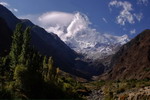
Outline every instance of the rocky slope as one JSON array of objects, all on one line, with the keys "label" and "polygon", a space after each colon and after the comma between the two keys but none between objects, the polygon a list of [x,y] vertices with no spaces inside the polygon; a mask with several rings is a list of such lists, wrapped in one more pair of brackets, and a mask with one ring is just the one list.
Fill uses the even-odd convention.
[{"label": "rocky slope", "polygon": [[147,86],[142,88],[136,89],[132,89],[128,91],[118,94],[113,94],[112,99],[111,97],[108,99],[102,90],[93,90],[89,96],[87,96],[87,100],[108,100],[106,99],[111,100],[150,100],[150,86]]},{"label": "rocky slope", "polygon": [[128,43],[121,47],[121,48],[115,55],[112,60],[112,61],[111,65],[113,66],[112,70],[111,70],[107,73],[104,75],[100,77],[103,79],[108,79],[112,80],[116,79],[139,79],[150,78],[150,30],[145,30],[133,39]]},{"label": "rocky slope", "polygon": [[135,90],[130,91],[132,90],[128,91],[130,92],[123,93],[118,95],[118,100],[150,100],[150,87],[149,86],[147,87],[142,88]]}]

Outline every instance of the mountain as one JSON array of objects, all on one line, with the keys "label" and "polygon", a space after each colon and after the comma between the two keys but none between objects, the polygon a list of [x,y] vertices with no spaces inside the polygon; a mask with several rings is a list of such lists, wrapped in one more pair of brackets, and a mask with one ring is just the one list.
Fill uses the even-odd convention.
[{"label": "mountain", "polygon": [[[60,69],[62,70],[78,76],[89,78],[94,75],[98,75],[101,74],[107,70],[106,63],[110,63],[110,58],[107,60],[105,64],[101,62],[103,58],[107,59],[108,56],[110,56],[116,52],[120,46],[129,41],[128,37],[127,35],[119,36],[114,36],[106,34],[102,34],[97,32],[93,29],[89,27],[89,22],[87,17],[83,14],[79,13],[75,14],[75,15],[72,21],[68,27],[67,26],[62,28],[64,33],[67,32],[61,39],[55,34],[51,32],[49,32],[49,33],[42,28],[38,26],[33,24],[30,20],[24,19],[19,19],[10,11],[6,8],[4,6],[0,5],[0,17],[2,20],[2,24],[0,36],[1,38],[0,43],[1,41],[1,46],[6,47],[1,51],[9,50],[11,42],[11,37],[15,28],[17,23],[22,23],[24,29],[28,26],[32,27],[31,32],[31,42],[32,46],[42,54],[48,56],[52,56],[54,60],[56,66],[61,68]],[[95,59],[97,60],[92,61],[90,60]]]},{"label": "mountain", "polygon": [[90,25],[90,22],[87,16],[79,12],[78,12],[74,14],[72,19],[69,24],[65,25],[66,26],[61,25],[57,25],[56,27],[51,26],[46,30],[50,32],[51,31],[55,32],[66,44],[78,53],[79,53],[83,55],[88,59],[92,59],[96,60],[98,59],[102,59],[110,55],[115,54],[121,46],[126,43],[130,40],[127,35],[120,36],[116,36],[107,34],[100,33],[95,30],[97,29],[93,29]]},{"label": "mountain", "polygon": [[1,24],[0,31],[0,36],[1,34],[0,39],[0,47],[1,45],[0,50],[0,56],[4,56],[4,55],[8,54],[10,48],[11,42],[12,41],[11,36],[12,32],[6,23],[4,19],[0,18],[0,26]]},{"label": "mountain", "polygon": [[61,40],[58,36],[53,33],[49,33],[42,28],[33,24],[31,21],[24,19],[19,19],[10,11],[6,8],[4,6],[0,5],[0,26],[1,24],[0,31],[0,41],[1,49],[0,49],[3,53],[5,51],[9,51],[9,50],[11,43],[11,37],[15,28],[17,23],[22,23],[23,27],[26,28],[27,26],[31,26],[32,27],[31,32],[31,42],[32,46],[42,54],[48,56],[52,56],[54,60],[55,64],[55,66],[60,67],[61,70],[68,72],[72,74],[74,74],[78,76],[83,76],[83,77],[87,76],[83,74],[84,70],[77,66],[79,71],[78,72],[76,68],[75,67],[77,61],[74,59],[80,56],[77,53],[71,49],[62,41]]},{"label": "mountain", "polygon": [[111,66],[112,64],[112,70],[111,70],[107,73],[100,77],[103,79],[108,79],[112,80],[116,79],[141,79],[150,78],[150,29],[149,31],[148,29],[144,31],[137,36],[128,43],[122,46],[120,50],[115,54],[112,60]]},{"label": "mountain", "polygon": [[71,37],[71,39],[66,39],[68,40],[64,42],[74,50],[79,53],[83,54],[87,59],[102,59],[108,56],[116,53],[121,46],[129,41],[129,39],[127,35],[124,35],[120,37],[118,36],[114,36],[106,34],[101,34],[99,33],[95,34],[91,34],[87,32],[88,33],[84,32],[86,33],[78,33],[74,36]]},{"label": "mountain", "polygon": [[[85,14],[79,12],[72,14],[72,17],[68,23],[63,25],[58,23],[55,27],[55,25],[49,25],[49,27],[47,26],[44,28],[49,32],[53,32],[59,36],[68,46],[79,54],[83,56],[83,57],[79,59],[89,64],[85,66],[89,66],[93,68],[86,67],[88,68],[84,68],[84,70],[87,70],[91,72],[95,75],[98,75],[103,73],[110,69],[109,65],[110,65],[111,60],[112,56],[113,55],[118,51],[121,46],[131,40],[129,38],[126,34],[122,36],[116,36],[104,33],[97,32],[95,28],[94,30],[90,25],[90,22],[88,18]],[[86,65],[82,63],[83,65],[80,66]]]}]

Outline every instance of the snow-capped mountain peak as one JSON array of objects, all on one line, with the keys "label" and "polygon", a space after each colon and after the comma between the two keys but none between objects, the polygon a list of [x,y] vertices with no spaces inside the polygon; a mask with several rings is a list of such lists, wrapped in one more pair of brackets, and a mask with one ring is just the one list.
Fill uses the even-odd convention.
[{"label": "snow-capped mountain peak", "polygon": [[48,31],[56,33],[65,43],[77,52],[86,55],[86,57],[94,59],[101,58],[102,58],[109,55],[113,54],[118,50],[116,49],[130,40],[126,34],[122,36],[116,36],[108,34],[101,33],[96,31],[97,30],[90,27],[90,22],[87,16],[81,13],[77,12],[78,13],[75,13],[73,18],[69,25],[65,26],[58,25],[55,27],[47,28],[52,30],[48,30]]}]

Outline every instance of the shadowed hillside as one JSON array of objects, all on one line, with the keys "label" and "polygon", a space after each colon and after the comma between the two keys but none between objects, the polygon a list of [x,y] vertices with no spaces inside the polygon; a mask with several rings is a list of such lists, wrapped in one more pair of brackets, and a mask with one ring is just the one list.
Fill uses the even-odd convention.
[{"label": "shadowed hillside", "polygon": [[102,77],[105,79],[138,79],[150,78],[150,30],[146,30],[144,31],[128,43],[123,46],[119,51],[120,52],[117,52],[113,58],[112,62],[112,66],[113,66],[112,70],[110,71],[105,75]]},{"label": "shadowed hillside", "polygon": [[11,38],[12,32],[7,25],[5,21],[5,20],[0,17],[0,26],[1,24],[0,31],[0,36],[1,34],[0,39],[0,47],[1,45],[0,50],[0,56],[2,56],[6,55],[9,51],[11,43],[12,38],[11,40]]}]

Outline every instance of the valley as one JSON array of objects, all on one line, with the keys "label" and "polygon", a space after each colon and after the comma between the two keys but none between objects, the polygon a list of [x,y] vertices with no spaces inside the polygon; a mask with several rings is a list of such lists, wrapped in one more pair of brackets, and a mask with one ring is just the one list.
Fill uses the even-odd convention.
[{"label": "valley", "polygon": [[[0,4],[0,99],[24,99],[28,100],[33,99],[51,99],[94,100],[150,100],[150,29],[143,29],[143,31],[132,38],[130,38],[128,33],[123,35],[114,35],[106,33],[101,33],[92,27],[88,18],[86,15],[80,12],[76,12],[73,14],[69,14],[63,13],[65,17],[69,16],[69,20],[64,26],[63,24],[49,27],[45,27],[37,25],[29,19],[23,19],[18,17],[13,13],[12,9],[8,8],[1,3]],[[117,0],[110,4],[114,6]],[[122,4],[121,0],[118,6],[119,8]],[[40,22],[44,15],[39,18]],[[107,23],[106,19],[102,19]],[[55,15],[54,18],[58,18]]]}]

